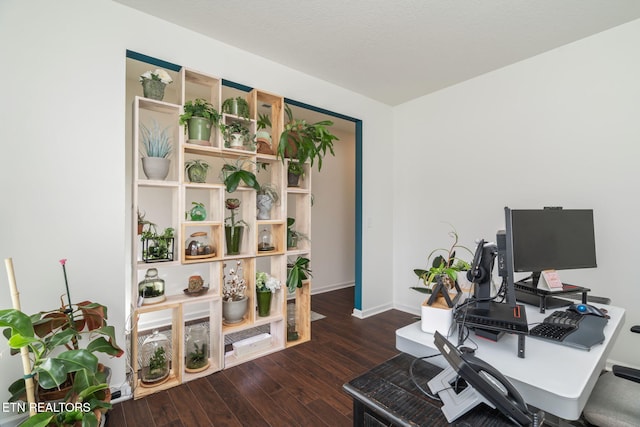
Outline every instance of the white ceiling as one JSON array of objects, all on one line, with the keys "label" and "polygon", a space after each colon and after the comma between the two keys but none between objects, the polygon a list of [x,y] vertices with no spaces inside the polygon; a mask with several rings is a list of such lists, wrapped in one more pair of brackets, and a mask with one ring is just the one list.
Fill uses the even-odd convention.
[{"label": "white ceiling", "polygon": [[390,105],[396,105],[627,22],[640,18],[640,1],[633,0],[285,0],[113,0],[276,62]]}]

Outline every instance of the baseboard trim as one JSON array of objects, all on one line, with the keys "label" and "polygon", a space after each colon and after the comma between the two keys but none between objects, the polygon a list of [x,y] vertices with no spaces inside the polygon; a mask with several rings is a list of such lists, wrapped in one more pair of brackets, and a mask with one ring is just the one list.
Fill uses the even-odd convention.
[{"label": "baseboard trim", "polygon": [[348,282],[338,283],[322,286],[318,288],[314,287],[313,283],[312,281],[311,295],[324,293],[356,286],[354,282]]}]

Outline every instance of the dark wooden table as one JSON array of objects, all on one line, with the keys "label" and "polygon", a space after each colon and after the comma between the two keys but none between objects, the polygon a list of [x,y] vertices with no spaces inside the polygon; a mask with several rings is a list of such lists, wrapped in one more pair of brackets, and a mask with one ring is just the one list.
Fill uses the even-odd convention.
[{"label": "dark wooden table", "polygon": [[[480,427],[513,426],[513,424],[496,409],[492,409],[482,403],[450,424],[440,410],[441,402],[430,398],[420,391],[410,377],[410,366],[416,358],[405,353],[400,354],[343,385],[344,390],[353,398],[353,414],[354,426],[428,426],[432,427],[452,425],[462,427]],[[413,369],[414,379],[424,390],[429,391],[427,382],[443,370],[423,360],[417,360]]]}]

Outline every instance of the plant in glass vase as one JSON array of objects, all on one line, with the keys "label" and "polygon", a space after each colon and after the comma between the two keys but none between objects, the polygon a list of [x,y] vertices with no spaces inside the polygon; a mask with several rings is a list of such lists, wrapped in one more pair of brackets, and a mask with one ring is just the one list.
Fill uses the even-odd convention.
[{"label": "plant in glass vase", "polygon": [[241,205],[241,201],[236,198],[229,198],[225,200],[225,206],[230,212],[230,216],[225,218],[225,233],[227,252],[228,255],[240,254],[240,249],[244,227],[249,225],[242,219],[236,220],[237,211]]},{"label": "plant in glass vase", "polygon": [[256,287],[257,297],[258,315],[261,317],[269,316],[270,313],[271,301],[273,293],[281,288],[281,281],[265,272],[256,272]]}]

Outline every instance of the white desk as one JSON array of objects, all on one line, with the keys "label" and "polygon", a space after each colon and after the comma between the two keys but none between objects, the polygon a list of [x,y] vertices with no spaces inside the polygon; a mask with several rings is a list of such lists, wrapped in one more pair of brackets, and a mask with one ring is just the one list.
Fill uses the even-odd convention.
[{"label": "white desk", "polygon": [[[592,347],[590,351],[581,350],[527,336],[525,341],[525,358],[517,358],[517,334],[505,334],[497,343],[476,336],[472,331],[469,338],[478,345],[475,355],[493,366],[508,377],[527,403],[556,416],[568,420],[578,419],[601,371],[604,369],[607,357],[624,322],[625,310],[617,307],[592,304],[607,309],[610,318],[604,330],[605,340],[603,344]],[[396,348],[415,357],[421,357],[439,353],[433,342],[433,335],[423,332],[419,321],[396,331]],[[539,313],[538,307],[525,305],[529,325],[540,322],[553,311]],[[444,368],[448,365],[443,357],[434,357],[428,361]],[[457,326],[454,332],[446,338],[457,346]],[[467,340],[464,345],[474,347],[473,343]]]}]

